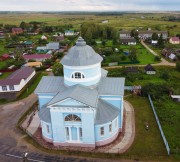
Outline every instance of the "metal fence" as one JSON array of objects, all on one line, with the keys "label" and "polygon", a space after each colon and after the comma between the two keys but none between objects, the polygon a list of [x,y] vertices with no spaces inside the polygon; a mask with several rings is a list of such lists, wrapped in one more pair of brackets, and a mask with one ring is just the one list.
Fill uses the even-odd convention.
[{"label": "metal fence", "polygon": [[157,123],[162,137],[167,151],[168,155],[170,155],[170,149],[168,143],[168,141],[167,141],[163,131],[159,120],[155,109],[150,95],[148,95],[148,96],[151,106],[152,109]]}]

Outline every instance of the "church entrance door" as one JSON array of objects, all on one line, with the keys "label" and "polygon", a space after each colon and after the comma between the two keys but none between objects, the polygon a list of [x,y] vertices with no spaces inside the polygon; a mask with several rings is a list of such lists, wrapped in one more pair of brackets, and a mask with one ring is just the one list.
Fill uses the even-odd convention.
[{"label": "church entrance door", "polygon": [[75,141],[77,141],[77,128],[75,127],[71,127],[72,136],[72,140]]}]

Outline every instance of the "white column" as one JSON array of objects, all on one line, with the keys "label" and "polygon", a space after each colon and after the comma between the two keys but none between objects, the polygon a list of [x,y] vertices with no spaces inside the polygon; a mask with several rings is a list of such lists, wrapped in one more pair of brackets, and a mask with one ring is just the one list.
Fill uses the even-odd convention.
[{"label": "white column", "polygon": [[77,131],[77,141],[80,141],[79,128],[80,127],[76,127]]},{"label": "white column", "polygon": [[72,140],[71,127],[68,127],[69,131],[69,140],[71,141]]}]

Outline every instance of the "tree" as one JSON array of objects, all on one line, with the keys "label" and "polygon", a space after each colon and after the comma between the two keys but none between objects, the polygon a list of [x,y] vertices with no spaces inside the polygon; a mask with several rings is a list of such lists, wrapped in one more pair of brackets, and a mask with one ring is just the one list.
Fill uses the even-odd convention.
[{"label": "tree", "polygon": [[154,61],[160,61],[161,59],[161,57],[159,56],[155,56],[154,59]]},{"label": "tree", "polygon": [[132,62],[136,61],[137,59],[137,49],[133,46],[131,46],[129,50],[129,57]]},{"label": "tree", "polygon": [[52,71],[55,76],[59,76],[63,75],[63,66],[58,62],[56,62],[53,66]]},{"label": "tree", "polygon": [[85,34],[84,37],[85,40],[91,40],[92,38],[92,33],[90,27],[89,30],[88,28]]},{"label": "tree", "polygon": [[158,34],[154,33],[152,35],[152,40],[158,40]]},{"label": "tree", "polygon": [[180,61],[177,61],[176,63],[176,67],[177,71],[179,71],[180,73]]},{"label": "tree", "polygon": [[139,43],[139,34],[137,30],[134,29],[130,31],[132,32],[130,33],[131,37],[134,37]]},{"label": "tree", "polygon": [[29,24],[28,24],[23,21],[22,21],[19,26],[20,28],[24,29],[28,28]]},{"label": "tree", "polygon": [[164,42],[162,34],[161,34],[159,38],[158,39],[158,46],[161,48],[165,47],[164,46]]}]

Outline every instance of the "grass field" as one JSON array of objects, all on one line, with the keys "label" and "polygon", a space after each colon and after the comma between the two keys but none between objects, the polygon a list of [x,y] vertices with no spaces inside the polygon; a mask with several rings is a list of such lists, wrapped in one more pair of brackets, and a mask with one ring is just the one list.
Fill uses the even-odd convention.
[{"label": "grass field", "polygon": [[[152,14],[145,13],[141,13],[131,14],[129,13],[121,15],[107,16],[98,16],[87,14],[89,15],[74,15],[52,14],[32,13],[25,13],[23,14],[0,14],[0,23],[7,24],[13,24],[18,25],[23,21],[28,22],[33,21],[37,21],[45,23],[49,25],[58,25],[71,24],[73,25],[75,29],[79,29],[81,24],[85,22],[93,22],[105,25],[101,23],[104,19],[109,20],[109,23],[107,24],[106,25],[115,27],[118,29],[126,29],[130,30],[134,28],[145,29],[146,31],[147,27],[151,27],[153,30],[157,26],[159,26],[161,30],[167,30],[167,27],[171,27],[170,31],[169,29],[170,35],[173,35],[179,33],[180,27],[180,22],[171,22],[162,20],[161,17],[166,16],[171,16],[174,14],[168,13],[150,13]],[[178,25],[175,28],[174,25]],[[140,17],[143,16],[144,18]]]},{"label": "grass field", "polygon": [[[160,133],[156,122],[152,111],[148,100],[147,98],[135,96],[131,96],[127,98],[124,98],[129,101],[133,106],[135,110],[135,117],[136,133],[135,140],[133,144],[130,148],[125,154],[126,155],[131,157],[131,159],[136,159],[143,160],[147,158],[147,159],[151,158],[155,160],[160,160],[164,159],[167,155],[164,144],[160,135]],[[146,122],[148,122],[149,128],[149,130],[146,130],[145,125]]]}]

